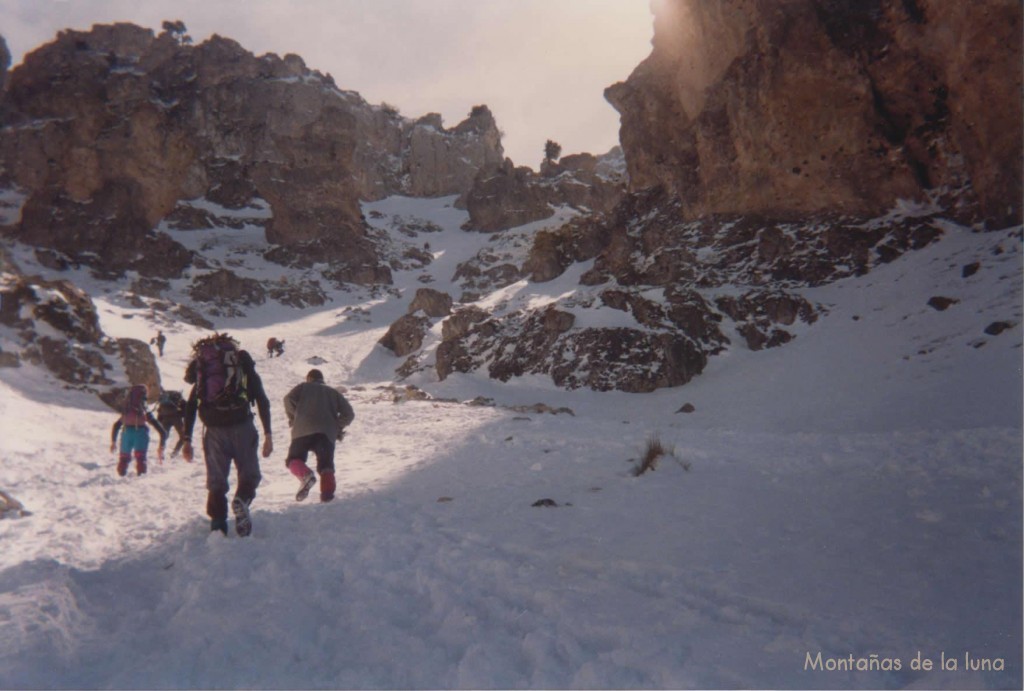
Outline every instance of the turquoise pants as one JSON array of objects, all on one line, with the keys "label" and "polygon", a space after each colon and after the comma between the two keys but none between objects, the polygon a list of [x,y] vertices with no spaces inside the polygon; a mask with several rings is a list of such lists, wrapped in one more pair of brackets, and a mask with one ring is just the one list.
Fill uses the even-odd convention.
[{"label": "turquoise pants", "polygon": [[149,434],[148,427],[144,426],[126,426],[121,429],[120,452],[121,456],[131,456],[134,450],[135,456],[145,458],[149,442]]}]

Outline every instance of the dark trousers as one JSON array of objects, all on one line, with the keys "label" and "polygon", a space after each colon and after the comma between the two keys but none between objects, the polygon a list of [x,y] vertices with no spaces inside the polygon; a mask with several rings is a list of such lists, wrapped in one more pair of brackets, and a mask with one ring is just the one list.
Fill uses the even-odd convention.
[{"label": "dark trousers", "polygon": [[258,455],[259,435],[251,418],[241,423],[226,427],[206,427],[203,439],[204,456],[207,473],[207,513],[212,520],[226,520],[228,505],[226,496],[230,486],[229,479],[232,461],[236,467],[238,484],[235,495],[247,504],[252,502],[261,479]]},{"label": "dark trousers", "polygon": [[178,440],[171,454],[173,456],[177,455],[180,451],[184,443],[183,433],[184,429],[183,418],[179,416],[171,417],[158,417],[158,420],[169,433],[172,428],[177,431],[178,436]]},{"label": "dark trousers", "polygon": [[322,474],[324,472],[334,472],[335,441],[323,433],[318,433],[296,438],[291,441],[286,460],[286,465],[290,460],[297,459],[301,460],[305,463],[309,453],[313,452],[317,460],[317,472]]}]

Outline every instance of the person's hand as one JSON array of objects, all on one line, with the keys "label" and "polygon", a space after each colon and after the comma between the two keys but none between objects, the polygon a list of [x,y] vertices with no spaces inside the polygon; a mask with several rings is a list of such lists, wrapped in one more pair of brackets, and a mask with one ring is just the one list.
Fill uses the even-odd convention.
[{"label": "person's hand", "polygon": [[263,458],[267,458],[273,453],[273,448],[272,435],[268,434],[265,437],[263,445],[262,454]]},{"label": "person's hand", "polygon": [[110,452],[113,453],[116,451],[116,442],[113,442],[112,440],[110,447]]},{"label": "person's hand", "polygon": [[190,464],[193,460],[193,451],[191,441],[186,440],[183,445],[181,451],[183,459]]}]

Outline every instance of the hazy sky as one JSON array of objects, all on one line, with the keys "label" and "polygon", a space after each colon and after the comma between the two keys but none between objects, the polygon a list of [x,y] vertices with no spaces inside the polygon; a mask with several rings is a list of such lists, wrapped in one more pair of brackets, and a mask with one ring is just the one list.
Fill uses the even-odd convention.
[{"label": "hazy sky", "polygon": [[24,54],[51,40],[63,28],[86,30],[93,24],[127,20],[158,32],[163,19],[183,20],[195,44],[216,33],[235,40],[256,55],[298,53],[310,68],[331,74],[340,88],[358,91],[370,103],[388,102],[409,118],[439,111],[450,128],[465,118],[475,104],[488,104],[504,134],[505,153],[519,165],[539,166],[547,138],[562,144],[564,154],[581,152],[604,153],[618,142],[618,113],[603,99],[603,88],[624,79],[650,51],[653,20],[647,0],[0,0],[0,28],[17,66]]}]

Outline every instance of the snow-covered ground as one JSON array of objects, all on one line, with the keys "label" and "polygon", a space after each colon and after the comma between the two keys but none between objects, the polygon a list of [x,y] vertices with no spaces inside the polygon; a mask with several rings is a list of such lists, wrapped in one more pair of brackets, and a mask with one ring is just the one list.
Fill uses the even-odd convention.
[{"label": "snow-covered ground", "polygon": [[[393,368],[402,362],[375,344],[425,281],[445,291],[456,264],[487,246],[488,236],[457,230],[464,218],[450,200],[392,199],[366,206],[368,218],[391,233],[396,216],[430,221],[443,229],[414,239],[428,242],[436,260],[424,269],[395,272],[395,292],[337,291],[326,307],[298,311],[271,305],[217,324],[253,352],[273,406],[276,451],[264,463],[251,540],[207,532],[203,465],[169,458],[142,477],[118,478],[107,446],[114,415],[92,395],[66,390],[35,368],[0,369],[0,488],[20,500],[31,515],[0,521],[0,688],[740,688],[1021,688],[1022,607],[1021,242],[1010,232],[977,235],[950,224],[942,241],[869,273],[803,294],[829,312],[785,347],[756,353],[735,346],[686,387],[643,395],[558,390],[537,376],[502,384],[468,374],[436,382],[427,369],[410,379],[434,400],[394,402]],[[282,464],[289,436],[280,400],[314,364],[348,394],[358,415],[337,455],[339,498],[331,504],[295,503],[296,482]],[[110,286],[93,283],[75,276],[94,296],[107,335],[150,339],[157,324]],[[160,366],[165,388],[185,388],[181,378],[198,328],[160,323],[170,340]],[[501,297],[510,304],[536,304],[578,290],[574,269],[550,284],[510,286]],[[175,232],[178,240],[228,252],[253,241],[252,233]],[[652,438],[674,450],[655,470],[637,477],[631,471]],[[282,272],[236,252],[233,271],[271,277]],[[285,356],[267,360],[263,345],[270,336],[286,339]],[[943,313],[925,304],[935,294],[960,300]],[[1001,319],[1015,327],[993,337],[983,329]],[[573,411],[541,414],[521,407],[537,403]],[[960,268],[974,261],[981,270],[965,279]],[[482,396],[495,406],[468,405]],[[696,412],[676,413],[688,401]]]}]

